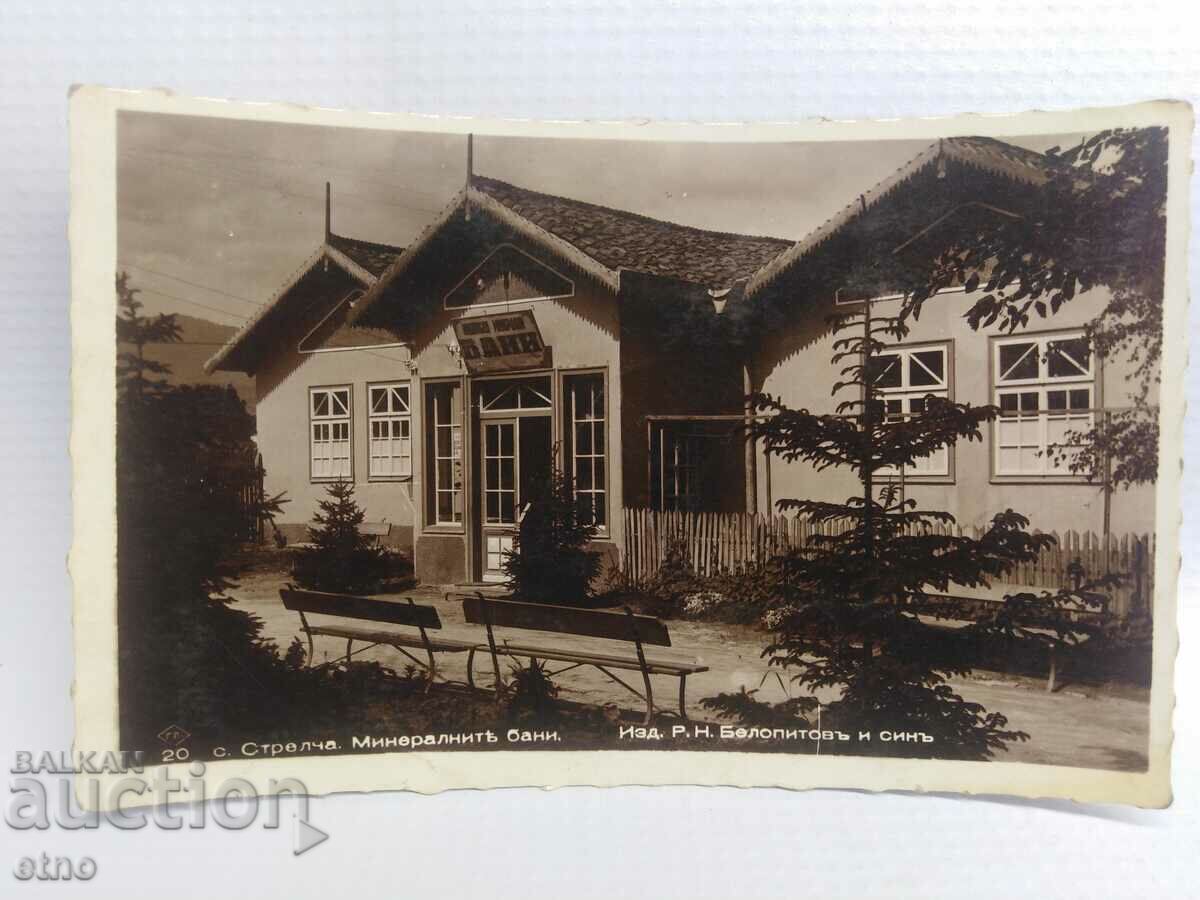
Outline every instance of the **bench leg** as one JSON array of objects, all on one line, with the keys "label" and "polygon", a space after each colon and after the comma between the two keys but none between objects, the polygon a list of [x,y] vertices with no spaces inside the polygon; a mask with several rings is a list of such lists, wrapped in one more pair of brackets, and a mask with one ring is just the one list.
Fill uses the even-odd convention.
[{"label": "bench leg", "polygon": [[1046,688],[1047,692],[1052,693],[1055,691],[1056,687],[1058,663],[1058,655],[1056,646],[1052,646],[1050,650],[1049,669],[1047,684]]},{"label": "bench leg", "polygon": [[432,686],[437,673],[435,658],[434,654],[432,650],[427,650],[428,660],[428,677],[424,693],[428,694]]},{"label": "bench leg", "polygon": [[352,647],[353,639],[347,639],[346,658],[346,662],[345,664],[347,671],[350,669],[352,652],[351,653]]},{"label": "bench leg", "polygon": [[687,721],[688,717],[686,711],[685,700],[686,684],[687,674],[680,675],[679,696],[679,706],[680,716],[682,720]]},{"label": "bench leg", "polygon": [[651,681],[648,673],[643,667],[642,671],[646,693],[645,697],[647,705],[647,709],[644,724],[648,725],[652,722],[654,706],[653,705],[653,698]]},{"label": "bench leg", "polygon": [[308,632],[306,632],[308,647],[307,668],[312,669],[314,662],[314,646],[312,634]]},{"label": "bench leg", "polygon": [[471,689],[475,689],[475,686],[473,674],[473,662],[475,653],[475,649],[471,648],[468,653],[467,668],[467,676],[468,684]]}]

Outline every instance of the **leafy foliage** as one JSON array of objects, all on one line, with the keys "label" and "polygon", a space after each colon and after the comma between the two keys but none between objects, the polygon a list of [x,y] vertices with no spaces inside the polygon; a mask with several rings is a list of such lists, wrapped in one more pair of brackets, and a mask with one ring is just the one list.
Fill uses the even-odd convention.
[{"label": "leafy foliage", "polygon": [[535,722],[539,724],[553,723],[558,717],[559,711],[557,704],[559,689],[550,676],[544,661],[532,658],[527,666],[515,663],[511,667],[512,678],[507,688],[506,710],[510,719],[517,722]]},{"label": "leafy foliage", "polygon": [[[192,732],[250,728],[261,719],[261,711],[287,695],[288,669],[269,642],[262,638],[260,620],[235,608],[226,594],[234,573],[226,562],[246,516],[238,496],[245,465],[252,465],[254,423],[234,391],[213,387],[173,386],[151,376],[168,374],[167,368],[142,358],[145,344],[179,339],[172,315],[146,320],[124,273],[116,280],[119,304],[118,336],[137,349],[118,358],[117,459],[117,548],[121,747],[134,750],[154,746],[154,735],[168,724],[180,724]],[[281,497],[265,500],[259,513],[266,516],[278,511]]]},{"label": "leafy foliage", "polygon": [[354,483],[341,479],[327,485],[328,499],[319,502],[319,508],[309,529],[310,546],[297,549],[294,557],[293,576],[301,586],[315,590],[358,593],[379,591],[399,566],[398,555],[375,544],[359,530],[366,516],[354,498]]},{"label": "leafy foliage", "polygon": [[[1019,562],[1032,560],[1053,538],[1027,532],[1028,519],[1011,510],[996,515],[979,540],[946,532],[954,517],[943,511],[920,509],[891,483],[876,492],[875,472],[884,467],[898,468],[961,440],[981,440],[981,426],[997,414],[995,407],[974,407],[928,396],[923,411],[905,420],[887,419],[875,395],[876,357],[887,346],[883,339],[901,337],[907,328],[899,319],[872,319],[869,305],[860,313],[838,318],[834,362],[845,365],[834,393],[850,387],[854,398],[840,403],[832,415],[790,409],[767,395],[754,398],[758,411],[768,414],[753,427],[768,453],[821,468],[850,467],[858,474],[863,490],[840,504],[807,500],[780,500],[779,507],[805,516],[822,531],[805,547],[789,551],[776,559],[776,581],[765,617],[776,633],[764,654],[807,690],[837,688],[841,696],[826,707],[823,722],[834,727],[923,731],[935,739],[923,751],[941,757],[986,759],[1009,742],[1028,737],[1009,728],[1005,717],[958,696],[947,680],[970,672],[978,640],[999,630],[1018,629],[1025,636],[1050,625],[1057,640],[1073,635],[1067,604],[1089,601],[1077,591],[1042,597],[1008,597],[1000,610],[964,628],[943,628],[929,618],[964,618],[963,611],[943,605],[936,597],[955,585],[978,586],[1009,573]],[[723,710],[735,714],[739,707],[727,698]]]},{"label": "leafy foliage", "polygon": [[527,510],[521,521],[512,552],[503,560],[502,567],[514,599],[526,601],[565,605],[584,604],[592,595],[592,585],[599,571],[600,554],[587,549],[597,531],[586,509],[576,500],[570,480],[558,469],[552,469],[545,478],[535,483]]},{"label": "leafy foliage", "polygon": [[1080,437],[1086,450],[1071,461],[1071,470],[1097,478],[1111,459],[1110,483],[1123,486],[1154,481],[1157,470],[1157,409],[1152,393],[1158,382],[1161,357],[1166,225],[1168,135],[1165,128],[1121,128],[1102,131],[1073,146],[1048,150],[1048,182],[1035,192],[1019,216],[988,219],[977,228],[956,231],[944,252],[912,273],[903,316],[919,316],[923,304],[940,289],[963,283],[968,295],[979,294],[965,316],[973,329],[996,325],[1009,332],[1028,327],[1032,316],[1051,316],[1083,292],[1102,285],[1112,294],[1102,313],[1086,326],[1087,335],[1099,357],[1127,356],[1134,366],[1135,401],[1132,408],[1111,412]]}]

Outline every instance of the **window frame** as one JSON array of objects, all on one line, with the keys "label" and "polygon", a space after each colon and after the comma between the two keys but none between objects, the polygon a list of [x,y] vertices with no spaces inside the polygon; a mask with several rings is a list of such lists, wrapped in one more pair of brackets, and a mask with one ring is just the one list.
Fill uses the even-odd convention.
[{"label": "window frame", "polygon": [[[411,382],[407,380],[369,382],[366,385],[367,433],[367,482],[404,482],[413,480],[414,458],[413,445],[415,441],[413,430],[413,403]],[[377,420],[390,422],[405,419],[408,423],[408,474],[390,474],[374,473],[373,468],[374,455],[372,449],[372,443],[375,439],[372,427]],[[404,388],[407,398],[405,403],[407,411],[403,413],[386,412],[375,413],[372,403],[372,390]]]},{"label": "window frame", "polygon": [[[602,494],[604,522],[596,525],[596,537],[606,537],[612,532],[612,464],[611,403],[610,382],[607,368],[580,368],[560,371],[561,422],[560,426],[562,437],[564,470],[571,479],[574,495],[576,478],[575,428],[576,424],[574,396],[570,383],[576,379],[599,378],[604,404],[601,430],[604,438],[604,452],[600,458],[591,453],[587,458],[592,459],[601,458],[604,462],[603,486],[596,490],[593,467],[593,488],[587,492],[594,496],[598,493]],[[593,424],[598,420],[594,419],[586,420]]]},{"label": "window frame", "polygon": [[[469,503],[471,480],[468,474],[470,454],[468,443],[470,412],[464,408],[462,399],[467,389],[462,378],[451,377],[422,380],[419,393],[421,404],[421,467],[424,480],[423,497],[423,531],[446,534],[465,534],[471,510]],[[461,517],[458,521],[442,521],[438,519],[438,485],[437,466],[439,459],[454,459],[437,455],[436,430],[439,425],[436,412],[436,404],[431,402],[432,394],[439,389],[449,389],[451,393],[451,409],[454,409],[453,391],[458,390],[459,400],[459,457],[462,486],[456,491],[460,495]],[[451,429],[451,442],[455,425],[453,421],[447,424]]]},{"label": "window frame", "polygon": [[[989,402],[1000,407],[1000,394],[1038,392],[1039,447],[1043,461],[1049,446],[1046,430],[1050,415],[1060,412],[1041,408],[1046,394],[1049,390],[1089,389],[1091,399],[1085,428],[1093,427],[1097,411],[1103,408],[1103,360],[1089,346],[1089,374],[1085,376],[1048,376],[1048,346],[1051,341],[1084,338],[1087,334],[1082,326],[1062,329],[1049,329],[991,336],[989,350]],[[990,424],[990,482],[1001,484],[1091,484],[1086,475],[1067,472],[1000,472],[1000,428],[1002,417],[998,416]],[[1039,377],[1000,382],[1000,348],[1009,344],[1038,343]],[[1070,415],[1069,396],[1068,405],[1061,413]]]},{"label": "window frame", "polygon": [[[934,349],[942,351],[944,358],[944,388],[934,388],[930,386],[904,386],[892,389],[874,387],[875,398],[885,403],[889,396],[909,400],[930,395],[939,396],[943,390],[947,400],[954,401],[956,387],[955,378],[956,345],[953,338],[888,345],[880,354],[900,353],[902,360],[909,355]],[[905,466],[905,472],[889,467],[881,467],[872,472],[877,478],[892,481],[902,481],[906,484],[953,484],[956,480],[956,443],[943,448],[946,458],[945,472],[916,472]],[[907,380],[907,371],[902,367],[902,378]]]},{"label": "window frame", "polygon": [[[354,390],[352,384],[333,384],[331,385],[310,385],[306,392],[308,416],[308,461],[310,483],[330,483],[344,480],[354,483],[355,477],[354,404]],[[344,421],[347,426],[348,462],[349,472],[344,475],[316,475],[314,471],[314,451],[315,440],[313,432],[314,425],[321,423],[332,425]],[[347,396],[347,411],[345,415],[318,417],[315,413],[314,396],[319,393],[331,394],[337,391],[345,391]]]}]

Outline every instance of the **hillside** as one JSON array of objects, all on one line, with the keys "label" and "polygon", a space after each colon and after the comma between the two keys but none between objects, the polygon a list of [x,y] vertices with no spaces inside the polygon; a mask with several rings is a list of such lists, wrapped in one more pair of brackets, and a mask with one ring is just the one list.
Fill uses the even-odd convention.
[{"label": "hillside", "polygon": [[[240,373],[218,371],[208,375],[203,370],[203,365],[237,330],[233,327],[182,314],[175,314],[181,329],[181,342],[173,344],[156,344],[146,346],[146,357],[169,365],[172,370],[169,381],[180,384],[232,385],[246,405],[248,411],[254,413],[256,397],[253,379]],[[128,345],[121,345],[120,350],[133,349]]]}]

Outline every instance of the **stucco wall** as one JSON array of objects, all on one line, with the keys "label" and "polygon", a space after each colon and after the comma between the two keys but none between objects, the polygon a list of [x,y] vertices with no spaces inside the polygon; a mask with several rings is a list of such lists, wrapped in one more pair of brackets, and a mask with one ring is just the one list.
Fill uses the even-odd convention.
[{"label": "stucco wall", "polygon": [[[414,370],[409,371],[410,347],[301,354],[294,350],[302,332],[287,335],[272,352],[258,375],[258,438],[267,472],[265,489],[272,494],[285,491],[290,501],[279,519],[289,537],[300,534],[325,494],[325,484],[314,483],[309,474],[308,390],[316,386],[351,385],[353,389],[352,434],[353,474],[357,498],[371,522],[394,522],[392,530],[414,554],[418,578],[433,584],[469,579],[468,559],[474,552],[471,516],[477,506],[477,487],[470,464],[465,466],[465,527],[431,526],[426,521],[424,419],[425,384],[433,380],[458,379],[463,385],[463,422],[468,424],[472,381],[450,348],[455,343],[453,319],[525,309],[533,311],[545,344],[552,349],[552,373],[555,394],[553,432],[556,443],[563,436],[562,376],[580,368],[607,371],[607,478],[609,526],[600,539],[621,543],[620,500],[622,493],[618,308],[614,294],[577,273],[569,273],[575,282],[575,296],[560,300],[541,300],[455,311],[442,310],[440,298],[419,299],[437,310],[409,335]],[[407,381],[410,385],[413,478],[404,482],[374,482],[368,479],[368,446],[367,385],[383,381]],[[464,460],[473,456],[473,428],[464,428]]]},{"label": "stucco wall", "polygon": [[[1016,484],[992,475],[993,425],[985,425],[983,442],[963,442],[951,449],[952,484],[906,484],[907,495],[924,508],[950,511],[964,525],[984,525],[996,512],[1011,508],[1029,517],[1033,527],[1048,531],[1089,530],[1100,533],[1103,526],[1103,495],[1098,484],[1064,483],[1062,479],[1030,479]],[[762,389],[781,398],[790,407],[830,413],[839,400],[851,398],[851,388],[831,398],[836,369],[829,361],[834,337],[823,323],[835,307],[829,304],[811,306],[803,326],[762,345],[758,366],[766,375]],[[997,327],[972,331],[962,316],[975,297],[958,292],[942,294],[928,301],[903,344],[951,340],[952,400],[979,405],[993,403],[989,370],[990,336],[1003,334]],[[860,489],[851,471],[830,469],[818,473],[807,465],[771,459],[759,465],[770,465],[771,499],[805,498],[840,502]],[[1142,487],[1113,492],[1111,517],[1113,534],[1153,531],[1153,488]],[[1108,300],[1107,292],[1096,290],[1073,299],[1052,317],[1031,319],[1028,333],[1076,328],[1093,318]],[[1096,381],[1100,403],[1110,408],[1128,404],[1130,396],[1128,360],[1109,359],[1099,368]],[[883,301],[873,307],[879,316],[895,313],[899,301]],[[760,503],[766,503],[765,479],[760,476]]]},{"label": "stucco wall", "polygon": [[288,501],[278,519],[285,534],[292,539],[303,535],[303,526],[311,520],[320,500],[326,498],[326,484],[310,478],[310,449],[308,435],[309,387],[347,385],[352,388],[351,432],[352,466],[356,500],[365,512],[367,521],[392,523],[392,529],[385,542],[411,551],[414,516],[414,502],[412,482],[370,480],[368,476],[368,383],[410,380],[405,349],[381,349],[309,354],[297,354],[292,343],[257,380],[260,392],[257,410],[258,440],[266,471],[265,488],[269,495],[285,491]]}]

